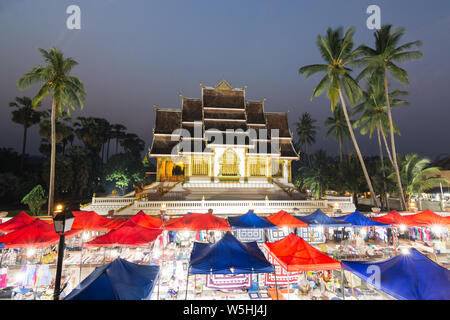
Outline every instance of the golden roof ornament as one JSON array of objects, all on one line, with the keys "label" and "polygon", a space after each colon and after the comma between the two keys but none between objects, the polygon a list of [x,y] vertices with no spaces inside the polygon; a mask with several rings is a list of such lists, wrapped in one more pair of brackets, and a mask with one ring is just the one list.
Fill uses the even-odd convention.
[{"label": "golden roof ornament", "polygon": [[157,110],[158,112],[159,108],[156,104],[153,104],[153,105],[156,111]]},{"label": "golden roof ornament", "polygon": [[224,91],[229,91],[233,89],[231,85],[224,79],[223,79],[215,86],[215,90]]}]

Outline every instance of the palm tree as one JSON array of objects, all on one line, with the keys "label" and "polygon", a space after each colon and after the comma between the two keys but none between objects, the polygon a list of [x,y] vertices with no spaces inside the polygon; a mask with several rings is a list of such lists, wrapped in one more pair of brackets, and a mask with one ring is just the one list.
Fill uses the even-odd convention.
[{"label": "palm tree", "polygon": [[[344,139],[350,139],[349,129],[348,129],[344,113],[341,106],[337,105],[334,109],[332,117],[328,117],[324,122],[325,126],[330,127],[327,132],[325,136],[328,137],[331,135],[334,139],[338,141],[338,151],[341,164],[343,160],[343,147]],[[354,120],[349,121],[353,124]]]},{"label": "palm tree", "polygon": [[315,198],[319,198],[323,196],[325,191],[328,187],[331,181],[331,172],[330,168],[331,164],[324,150],[319,149],[311,155],[312,163],[308,166],[304,166],[299,169],[300,178],[297,183],[299,188],[305,188],[309,189]]},{"label": "palm tree", "polygon": [[126,127],[120,124],[115,124],[111,125],[111,131],[112,139],[115,139],[116,141],[116,145],[115,152],[117,155],[118,151],[118,148],[119,142],[124,136],[127,129]]},{"label": "palm tree", "polygon": [[27,132],[28,128],[40,122],[41,116],[41,112],[35,111],[32,105],[32,101],[29,97],[23,96],[25,97],[16,97],[14,102],[9,103],[9,107],[16,107],[17,109],[12,112],[12,121],[16,123],[20,124],[24,127],[24,131],[22,148],[22,152],[20,164],[20,170],[22,170],[23,166],[24,159],[26,147],[27,136]]},{"label": "palm tree", "polygon": [[[424,192],[424,191],[433,187],[439,186],[440,183],[445,184],[449,183],[445,178],[435,177],[440,174],[440,169],[437,167],[430,167],[431,160],[425,158],[421,158],[416,154],[409,154],[404,156],[399,156],[399,165],[402,182],[405,188],[405,191],[409,201],[411,200],[411,196],[415,194],[419,195]],[[395,171],[388,178],[395,180]]]},{"label": "palm tree", "polygon": [[298,122],[296,122],[296,130],[298,137],[298,145],[304,147],[304,152],[308,160],[309,164],[311,164],[310,158],[308,154],[307,146],[315,143],[315,139],[317,126],[313,124],[317,121],[311,118],[310,114],[308,112],[304,112],[300,117]]},{"label": "palm tree", "polygon": [[418,41],[409,42],[402,45],[398,45],[401,38],[404,34],[405,28],[398,28],[391,30],[393,25],[385,25],[374,33],[375,41],[375,48],[371,48],[367,46],[363,45],[359,47],[360,52],[366,56],[355,63],[357,63],[365,66],[358,78],[363,78],[375,73],[381,74],[384,80],[385,94],[389,124],[392,153],[392,158],[396,175],[402,205],[406,210],[407,206],[404,196],[397,159],[394,132],[394,127],[392,118],[388,87],[387,72],[397,80],[405,84],[409,84],[408,74],[405,70],[397,66],[395,63],[416,59],[421,59],[424,54],[420,51],[406,51],[415,46],[421,46],[422,42]]},{"label": "palm tree", "polygon": [[130,153],[135,156],[140,157],[140,153],[144,150],[145,146],[145,142],[141,139],[135,134],[131,133],[127,133],[119,142],[122,147],[125,151]]},{"label": "palm tree", "polygon": [[349,75],[352,70],[345,66],[351,63],[356,59],[358,52],[353,50],[354,45],[353,36],[356,30],[352,27],[347,30],[343,36],[343,29],[339,28],[335,30],[328,28],[325,36],[319,35],[316,42],[322,57],[325,61],[325,64],[317,64],[305,66],[299,69],[299,73],[303,74],[307,77],[323,71],[325,75],[321,80],[314,90],[311,99],[321,95],[327,88],[327,96],[331,102],[332,112],[340,100],[351,138],[358,156],[371,196],[374,205],[378,205],[377,200],[362,156],[351,125],[344,96],[345,95],[351,104],[355,104],[362,94],[362,90],[354,79]]},{"label": "palm tree", "polygon": [[63,53],[53,47],[48,51],[40,48],[39,50],[46,62],[46,66],[37,65],[33,67],[21,78],[17,81],[18,87],[22,90],[26,89],[33,84],[43,84],[39,91],[32,101],[33,108],[36,108],[41,100],[48,95],[52,96],[51,127],[51,149],[50,174],[48,204],[48,214],[53,216],[54,204],[55,163],[56,149],[56,119],[61,115],[63,110],[67,108],[67,112],[77,107],[83,109],[83,101],[86,96],[83,85],[79,79],[69,74],[78,63],[72,58],[64,58]]}]

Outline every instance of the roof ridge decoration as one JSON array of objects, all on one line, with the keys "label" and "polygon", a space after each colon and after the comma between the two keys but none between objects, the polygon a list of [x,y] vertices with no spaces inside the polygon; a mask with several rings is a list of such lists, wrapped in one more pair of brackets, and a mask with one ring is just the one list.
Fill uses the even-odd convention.
[{"label": "roof ridge decoration", "polygon": [[222,80],[214,86],[214,89],[220,91],[229,91],[233,90],[233,88],[223,77]]}]

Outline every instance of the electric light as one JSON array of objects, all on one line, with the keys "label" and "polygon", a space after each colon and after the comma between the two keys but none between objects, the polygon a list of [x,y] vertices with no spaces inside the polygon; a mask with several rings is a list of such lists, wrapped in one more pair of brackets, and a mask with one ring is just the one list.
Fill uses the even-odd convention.
[{"label": "electric light", "polygon": [[399,226],[400,231],[402,232],[406,231],[407,227],[406,225],[402,224]]},{"label": "electric light", "polygon": [[234,275],[235,269],[234,267],[230,267],[231,274],[232,272]]},{"label": "electric light", "polygon": [[401,249],[401,254],[406,255],[408,255],[410,252],[408,248],[404,247],[402,248]]},{"label": "electric light", "polygon": [[287,234],[289,232],[289,228],[288,227],[284,227],[282,228],[283,232]]},{"label": "electric light", "polygon": [[443,228],[439,225],[433,225],[431,229],[431,231],[435,234],[439,236],[442,232],[444,230],[442,230]]},{"label": "electric light", "polygon": [[27,250],[27,256],[30,257],[34,255],[36,251],[34,250],[36,249],[31,248]]},{"label": "electric light", "polygon": [[183,231],[179,234],[184,238],[185,238],[189,237],[190,233],[189,231]]},{"label": "electric light", "polygon": [[85,241],[89,239],[90,237],[89,233],[85,232],[84,232],[82,236],[83,240],[85,240]]}]

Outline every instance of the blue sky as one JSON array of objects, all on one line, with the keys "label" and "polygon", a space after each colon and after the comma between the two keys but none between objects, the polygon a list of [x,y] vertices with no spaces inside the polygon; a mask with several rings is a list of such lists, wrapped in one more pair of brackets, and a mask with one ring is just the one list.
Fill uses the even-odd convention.
[{"label": "blue sky", "polygon": [[[37,86],[25,91],[19,91],[15,81],[32,66],[43,62],[37,48],[49,48],[54,45],[79,62],[73,73],[84,82],[88,96],[83,111],[74,112],[73,116],[93,116],[104,117],[112,123],[121,123],[150,144],[154,119],[153,103],[163,108],[180,108],[179,92],[188,97],[200,97],[200,84],[213,85],[223,77],[235,87],[247,86],[246,96],[250,100],[260,100],[266,96],[265,111],[284,111],[288,109],[291,126],[303,112],[309,112],[321,127],[313,149],[323,148],[335,155],[338,146],[334,140],[324,138],[323,122],[330,113],[329,103],[324,96],[310,102],[311,93],[320,78],[314,77],[307,79],[298,75],[297,69],[305,64],[319,63],[321,59],[314,42],[318,33],[323,34],[328,27],[356,27],[355,43],[373,44],[373,31],[366,28],[366,9],[371,3],[381,6],[382,24],[390,23],[407,28],[404,41],[423,40],[424,59],[403,64],[410,76],[409,97],[410,106],[400,107],[394,111],[394,117],[402,134],[396,141],[400,153],[416,152],[433,159],[443,153],[449,153],[448,130],[450,91],[450,61],[448,57],[450,46],[450,2],[444,0],[422,1],[364,1],[358,0],[276,1],[237,0],[132,1],[106,0],[85,1],[45,0],[0,0],[0,116],[0,147],[20,148],[22,140],[22,127],[11,122],[11,109],[6,105],[17,96],[33,96],[37,91]],[[76,3],[81,9],[81,30],[67,30],[66,25],[66,7]],[[37,126],[30,130],[27,151],[32,154],[39,154],[39,138]],[[376,141],[358,135],[362,150],[366,155],[378,153]],[[51,105],[47,100],[44,107]]]}]

